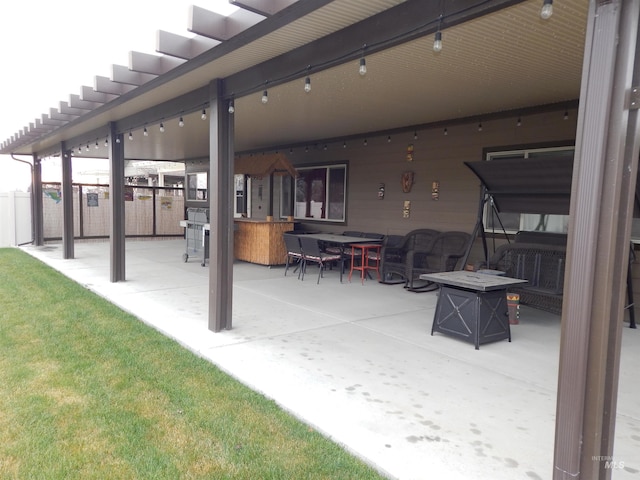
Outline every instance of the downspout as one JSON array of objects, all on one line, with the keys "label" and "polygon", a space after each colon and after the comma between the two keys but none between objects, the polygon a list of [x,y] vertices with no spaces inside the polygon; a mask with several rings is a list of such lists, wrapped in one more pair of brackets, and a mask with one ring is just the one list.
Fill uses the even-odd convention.
[{"label": "downspout", "polygon": [[18,246],[21,246],[29,244],[34,244],[35,242],[34,208],[34,194],[33,181],[34,167],[32,163],[22,159],[16,158],[14,153],[11,153],[10,156],[14,161],[20,162],[29,165],[30,170],[31,186],[30,190],[31,200],[31,241],[18,244]]}]

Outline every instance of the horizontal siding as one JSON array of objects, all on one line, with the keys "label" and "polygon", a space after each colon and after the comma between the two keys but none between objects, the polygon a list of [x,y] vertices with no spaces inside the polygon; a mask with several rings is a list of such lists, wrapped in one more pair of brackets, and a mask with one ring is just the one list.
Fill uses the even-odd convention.
[{"label": "horizontal siding", "polygon": [[[416,140],[413,131],[391,136],[390,142],[387,136],[368,138],[366,147],[361,140],[351,140],[344,149],[341,144],[333,144],[327,148],[315,148],[306,153],[300,150],[289,156],[295,166],[348,161],[348,188],[347,223],[343,225],[307,224],[307,228],[325,231],[357,230],[391,234],[403,234],[418,228],[433,228],[439,230],[457,230],[471,233],[476,223],[480,190],[479,181],[465,165],[464,161],[478,161],[483,159],[483,149],[519,145],[534,145],[575,139],[575,118],[563,119],[563,110],[522,117],[520,127],[516,126],[517,117],[483,122],[481,133],[476,122],[448,127],[446,136],[442,127],[418,131]],[[414,171],[414,183],[410,193],[403,193],[401,186],[402,172]],[[439,201],[431,200],[431,190],[433,181],[439,182]],[[410,218],[403,218],[403,204],[406,199],[411,202]],[[385,197],[380,201],[377,196],[379,183],[385,183]],[[408,144],[413,144],[413,162],[406,161]],[[474,245],[473,256],[481,256],[482,249]]]}]

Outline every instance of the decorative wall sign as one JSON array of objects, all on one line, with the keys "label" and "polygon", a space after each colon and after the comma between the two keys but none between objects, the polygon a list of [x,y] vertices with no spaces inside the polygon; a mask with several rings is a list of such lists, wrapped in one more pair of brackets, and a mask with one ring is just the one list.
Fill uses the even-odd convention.
[{"label": "decorative wall sign", "polygon": [[404,201],[403,208],[403,218],[409,218],[410,216],[410,212],[411,202],[407,200],[408,201]]},{"label": "decorative wall sign", "polygon": [[87,207],[98,207],[99,205],[98,193],[87,193],[86,195],[87,203]]},{"label": "decorative wall sign", "polygon": [[411,190],[414,180],[414,172],[412,171],[407,171],[402,174],[401,180],[402,190],[405,193],[409,193]]},{"label": "decorative wall sign", "polygon": [[435,201],[439,200],[439,181],[436,181],[432,182],[432,192],[431,197],[432,195],[432,200],[436,200]]},{"label": "decorative wall sign", "polygon": [[414,144],[408,144],[406,157],[406,161],[410,162],[413,161]]}]

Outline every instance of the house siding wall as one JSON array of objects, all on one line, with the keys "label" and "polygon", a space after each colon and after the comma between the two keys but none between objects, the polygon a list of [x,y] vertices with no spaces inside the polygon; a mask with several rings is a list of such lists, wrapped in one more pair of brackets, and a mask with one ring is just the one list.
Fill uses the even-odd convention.
[{"label": "house siding wall", "polygon": [[[295,166],[348,162],[347,220],[344,224],[315,222],[304,222],[303,226],[308,229],[326,231],[360,230],[389,234],[403,234],[417,228],[431,228],[439,230],[458,230],[471,233],[476,223],[480,190],[479,179],[464,165],[464,161],[482,161],[484,149],[545,144],[562,144],[575,138],[576,117],[563,120],[564,110],[521,117],[521,127],[516,126],[517,117],[482,122],[482,131],[478,131],[478,122],[449,126],[445,136],[443,127],[417,131],[417,140],[413,131],[392,135],[389,142],[387,136],[368,138],[366,147],[362,140],[351,140],[344,149],[342,143],[330,144],[325,151],[323,144],[309,150],[298,149],[288,156]],[[401,176],[404,171],[414,171],[414,182],[410,193],[403,193],[401,186]],[[403,218],[403,203],[407,200],[411,202],[410,218]],[[439,200],[432,200],[432,184],[439,181]],[[377,196],[380,182],[385,184],[385,197],[380,201]],[[407,161],[408,144],[413,144],[413,161]]]}]

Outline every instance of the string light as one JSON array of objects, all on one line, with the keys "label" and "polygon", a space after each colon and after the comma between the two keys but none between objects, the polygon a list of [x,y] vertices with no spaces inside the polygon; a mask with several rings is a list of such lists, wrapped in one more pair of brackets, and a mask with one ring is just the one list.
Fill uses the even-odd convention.
[{"label": "string light", "polygon": [[105,138],[104,146],[107,147],[108,147],[109,142],[108,141],[108,137]]},{"label": "string light", "polygon": [[522,125],[522,122],[520,117],[518,117],[517,121],[516,126],[519,127]]},{"label": "string light", "polygon": [[368,142],[366,138],[363,143],[364,146],[367,146],[368,144]]},{"label": "string light", "polygon": [[444,136],[447,136],[448,134],[448,129],[446,128],[444,128],[444,133],[443,131]]},{"label": "string light", "polygon": [[359,74],[362,76],[366,75],[367,71],[366,60],[363,56],[360,60],[359,65]]},{"label": "string light", "polygon": [[201,119],[204,120],[208,119],[207,118],[207,115],[206,110],[204,107],[201,114]]},{"label": "string light", "polygon": [[261,99],[262,103],[265,104],[268,102],[268,91],[266,90],[264,90]]},{"label": "string light", "polygon": [[305,81],[304,90],[307,94],[308,93],[311,91],[311,82],[310,77],[306,77]]},{"label": "string light", "polygon": [[133,140],[133,136],[131,131],[130,131],[128,136],[129,140]]},{"label": "string light", "polygon": [[391,143],[391,136],[388,136],[387,141],[389,143]]},{"label": "string light", "polygon": [[117,135],[116,138],[116,142],[117,144],[121,143],[121,140],[119,135]]},{"label": "string light", "polygon": [[143,132],[143,134],[146,138],[149,134],[148,131],[145,125]]},{"label": "string light", "polygon": [[347,145],[346,142],[347,141],[343,142],[343,147],[342,145],[343,149],[346,149]]},{"label": "string light", "polygon": [[90,150],[90,148],[89,143],[87,143],[86,150],[88,153]]},{"label": "string light", "polygon": [[161,121],[159,129],[161,133],[164,133],[165,132],[165,128],[163,123]]},{"label": "string light", "polygon": [[440,53],[442,50],[442,37],[441,26],[443,17],[442,13],[439,18],[438,27],[434,37],[433,50],[436,53]]},{"label": "string light", "polygon": [[228,112],[229,114],[233,114],[235,111],[234,100],[233,98],[229,100]]},{"label": "string light", "polygon": [[418,137],[417,131],[414,131],[414,135],[413,137],[415,141],[416,139],[417,141]]},{"label": "string light", "polygon": [[483,130],[482,123],[479,123],[478,127],[478,131],[481,132]]},{"label": "string light", "polygon": [[438,30],[435,34],[433,49],[434,52],[439,53],[442,51],[442,32]]},{"label": "string light", "polygon": [[182,116],[180,116],[178,124],[180,128],[184,127],[185,124]]},{"label": "string light", "polygon": [[540,12],[540,17],[545,20],[549,19],[552,16],[553,12],[553,0],[544,0],[544,2],[542,8]]},{"label": "string light", "polygon": [[568,111],[565,111],[564,114],[563,118],[564,120],[568,120],[569,116]]},{"label": "string light", "polygon": [[100,148],[99,147],[98,140],[96,140],[95,144],[95,148],[96,150]]}]

